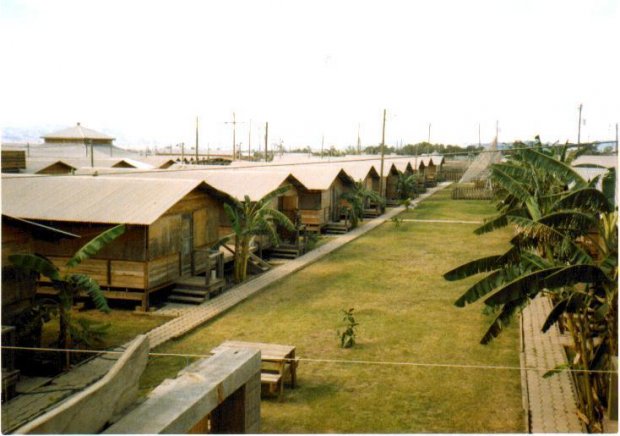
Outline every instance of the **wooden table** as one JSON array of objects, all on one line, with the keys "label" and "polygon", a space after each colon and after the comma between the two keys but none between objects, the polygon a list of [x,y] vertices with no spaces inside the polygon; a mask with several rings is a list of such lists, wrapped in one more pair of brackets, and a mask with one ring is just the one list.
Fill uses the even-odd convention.
[{"label": "wooden table", "polygon": [[[273,363],[276,365],[279,375],[280,387],[280,395],[282,392],[284,379],[288,371],[290,375],[291,386],[294,388],[296,384],[296,373],[297,361],[295,358],[295,347],[290,345],[237,341],[226,341],[210,351],[214,354],[227,349],[232,349],[247,348],[261,350],[261,358],[262,362]],[[263,372],[262,376],[267,374]]]}]

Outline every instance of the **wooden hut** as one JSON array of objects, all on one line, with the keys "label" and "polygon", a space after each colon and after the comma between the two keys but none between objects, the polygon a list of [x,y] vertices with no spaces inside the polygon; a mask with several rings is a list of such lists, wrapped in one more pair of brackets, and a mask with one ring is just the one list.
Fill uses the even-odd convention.
[{"label": "wooden hut", "polygon": [[[127,224],[127,231],[91,258],[81,263],[73,271],[87,274],[98,281],[107,298],[139,301],[143,310],[149,310],[149,294],[174,284],[179,278],[193,276],[214,268],[213,256],[209,249],[218,239],[219,214],[215,211],[219,205],[203,182],[196,180],[139,179],[115,177],[60,176],[56,177],[3,177],[2,209],[12,216],[30,220],[81,236],[81,240],[69,240],[59,244],[35,240],[35,252],[49,257],[63,272],[65,263],[81,245],[115,224]],[[221,287],[221,280],[216,280],[201,289],[206,292]],[[40,292],[54,292],[42,285]]]},{"label": "wooden hut", "polygon": [[[222,204],[234,198],[242,202],[247,195],[253,201],[257,201],[273,190],[283,186],[290,186],[289,190],[283,194],[273,199],[271,206],[285,214],[295,223],[298,210],[298,193],[306,189],[303,185],[285,169],[271,168],[267,171],[259,169],[239,168],[232,169],[221,167],[206,169],[202,166],[192,166],[186,169],[162,170],[134,174],[130,176],[137,178],[177,179],[182,180],[187,179],[201,181],[208,185],[212,194],[220,200],[219,204],[214,208],[218,211],[219,221],[218,231],[220,238],[232,234],[232,226]],[[298,231],[293,235],[279,228],[280,238],[286,243],[298,245]],[[256,237],[254,251],[273,248],[270,240],[266,237]],[[229,245],[225,250],[225,262],[233,260]],[[263,264],[260,269],[267,268]]]},{"label": "wooden hut", "polygon": [[293,176],[303,184],[305,190],[298,190],[299,202],[299,211],[302,224],[306,226],[308,231],[320,233],[327,225],[341,221],[341,194],[353,188],[354,180],[337,165],[315,164],[308,165],[297,165],[289,167]]},{"label": "wooden hut", "polygon": [[[344,171],[354,180],[361,183],[364,188],[371,190],[381,195],[381,178],[375,165],[380,166],[374,161],[360,161],[356,162],[346,162],[341,164]],[[381,215],[383,212],[382,205],[376,204],[370,201],[369,201],[364,206],[364,217],[375,217]]]},{"label": "wooden hut", "polygon": [[394,162],[387,162],[387,170],[386,174],[384,178],[385,186],[385,196],[388,204],[394,205],[398,203],[399,197],[397,190],[398,183],[400,172],[399,168],[403,165],[398,165]]}]

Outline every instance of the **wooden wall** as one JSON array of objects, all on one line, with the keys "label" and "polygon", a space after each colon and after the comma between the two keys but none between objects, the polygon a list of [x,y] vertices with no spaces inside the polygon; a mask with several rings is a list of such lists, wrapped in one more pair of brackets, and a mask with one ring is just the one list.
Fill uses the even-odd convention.
[{"label": "wooden wall", "polygon": [[[190,249],[190,261],[194,260],[193,268],[188,269],[197,272],[205,269],[206,263],[200,256],[194,256],[195,250],[212,246],[218,240],[219,218],[222,207],[203,190],[197,188],[175,204],[150,226],[138,225],[128,225],[126,232],[90,259],[84,261],[70,271],[87,274],[96,280],[104,287],[138,290],[147,290],[173,283],[180,275],[183,216],[191,218],[191,231],[192,245]],[[36,241],[35,251],[48,257],[64,272],[64,264],[82,245],[111,226],[86,223],[54,223],[55,227],[80,235],[81,239],[65,240],[58,244]]]},{"label": "wooden wall", "polygon": [[1,168],[2,172],[17,172],[21,169],[26,169],[26,152],[22,150],[1,150]]},{"label": "wooden wall", "polygon": [[[103,224],[83,223],[49,222],[50,226],[81,236],[80,238],[68,240],[64,240],[59,243],[40,241],[35,242],[35,251],[41,254],[49,256],[66,257],[72,256],[78,249],[90,240],[109,228],[113,227],[112,223],[108,225]],[[136,261],[142,261],[146,260],[146,226],[136,225],[129,225],[126,229],[125,233],[92,257],[95,259],[118,259]]]},{"label": "wooden wall", "polygon": [[27,274],[12,266],[8,259],[11,254],[18,254],[31,253],[33,248],[33,239],[29,233],[17,227],[2,221],[2,287],[1,291],[2,305],[2,322],[7,325],[11,324],[14,318],[23,311],[31,307],[36,293],[36,282],[35,277],[31,274]]}]

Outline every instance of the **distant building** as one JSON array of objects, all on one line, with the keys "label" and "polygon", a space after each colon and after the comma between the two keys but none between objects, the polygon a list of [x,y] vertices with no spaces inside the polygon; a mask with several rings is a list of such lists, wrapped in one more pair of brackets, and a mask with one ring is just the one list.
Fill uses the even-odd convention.
[{"label": "distant building", "polygon": [[42,136],[44,140],[45,144],[73,144],[90,145],[91,143],[94,145],[107,145],[111,146],[115,138],[85,127],[84,127],[78,122],[76,126],[65,129]]}]

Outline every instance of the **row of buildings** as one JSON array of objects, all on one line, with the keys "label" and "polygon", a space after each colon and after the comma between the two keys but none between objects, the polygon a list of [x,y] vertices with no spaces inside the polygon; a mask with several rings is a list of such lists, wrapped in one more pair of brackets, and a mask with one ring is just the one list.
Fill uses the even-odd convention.
[{"label": "row of buildings", "polygon": [[[356,189],[356,182],[392,200],[396,200],[396,184],[400,174],[417,174],[421,183],[433,184],[440,172],[444,160],[442,156],[386,157],[383,164],[375,155],[327,161],[304,158],[293,162],[267,163],[233,162],[230,166],[208,165],[189,165],[164,157],[143,161],[130,157],[108,158],[106,166],[88,166],[88,161],[52,156],[25,159],[25,168],[6,168],[2,178],[2,258],[3,272],[9,268],[8,255],[26,252],[43,254],[61,268],[77,249],[93,237],[114,225],[127,224],[126,233],[73,271],[87,274],[97,280],[108,298],[136,301],[142,310],[149,310],[151,294],[164,294],[184,279],[209,275],[219,264],[213,261],[213,247],[221,237],[232,232],[223,204],[247,198],[254,202],[280,186],[289,186],[289,190],[273,200],[272,206],[288,216],[305,232],[347,231],[349,227],[343,211],[342,194]],[[10,297],[11,284],[3,283],[3,308],[18,308],[27,294],[21,291]],[[81,146],[62,138],[55,146],[61,154],[64,147]],[[231,258],[230,249],[221,248],[221,263]],[[260,252],[271,247],[265,239],[254,247]],[[222,280],[221,264],[216,279]],[[284,241],[299,245],[299,232],[296,241]],[[108,148],[112,142],[98,145]],[[45,292],[45,286],[39,286],[39,292]]]}]

